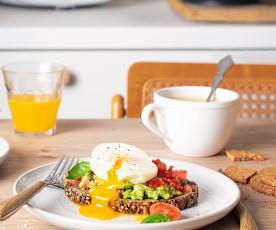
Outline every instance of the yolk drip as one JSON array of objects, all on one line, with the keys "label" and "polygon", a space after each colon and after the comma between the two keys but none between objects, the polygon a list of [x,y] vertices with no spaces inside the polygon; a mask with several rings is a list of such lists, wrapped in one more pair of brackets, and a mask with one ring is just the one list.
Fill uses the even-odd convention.
[{"label": "yolk drip", "polygon": [[80,214],[87,217],[98,218],[96,219],[106,220],[114,218],[120,216],[124,215],[123,214],[116,212],[112,209],[110,208],[108,204],[110,199],[114,198],[115,195],[116,197],[116,188],[123,184],[122,183],[122,182],[118,180],[118,177],[116,171],[120,168],[122,163],[122,159],[118,159],[113,167],[108,173],[108,181],[102,180],[100,185],[96,186],[95,188],[90,194],[92,198],[92,202],[90,205],[84,206],[80,206]]},{"label": "yolk drip", "polygon": [[[90,205],[86,205],[80,206],[79,210],[81,215],[88,217],[97,218],[97,219],[106,220],[121,216],[126,216],[127,214],[120,213],[115,211],[109,207],[109,201],[116,196],[116,189],[120,186],[122,185],[122,181],[118,181],[117,170],[121,168],[122,161],[125,159],[121,158],[117,160],[116,160],[115,164],[112,169],[108,172],[108,179],[107,181],[103,180],[101,180],[101,184],[95,187],[95,188],[90,194],[92,198],[92,202]],[[137,214],[139,215],[130,215],[135,217],[138,222],[139,220],[139,222],[147,216],[148,215],[143,215]]]}]

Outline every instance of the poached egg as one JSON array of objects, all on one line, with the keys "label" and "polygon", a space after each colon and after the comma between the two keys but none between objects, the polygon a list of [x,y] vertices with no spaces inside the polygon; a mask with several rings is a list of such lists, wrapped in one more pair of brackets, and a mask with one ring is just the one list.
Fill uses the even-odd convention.
[{"label": "poached egg", "polygon": [[96,146],[91,155],[90,165],[95,174],[100,178],[104,180],[108,180],[108,172],[112,169],[115,164],[117,159],[121,159],[121,167],[116,170],[117,175],[119,181],[128,181],[134,184],[140,183],[144,183],[149,180],[153,178],[157,175],[158,170],[156,165],[152,162],[148,155],[142,150],[136,147],[127,144],[119,143],[105,143]]},{"label": "poached egg", "polygon": [[90,193],[92,200],[91,204],[86,206],[80,206],[80,214],[89,217],[105,220],[111,219],[125,214],[116,212],[109,207],[109,201],[114,198],[116,198],[117,193],[116,192],[118,187],[122,186],[127,181],[134,184],[143,183],[153,178],[157,175],[158,169],[156,165],[151,160],[147,154],[143,150],[127,144],[119,143],[104,143],[96,146],[91,154],[90,166],[93,171],[100,181],[100,184],[96,186]]}]

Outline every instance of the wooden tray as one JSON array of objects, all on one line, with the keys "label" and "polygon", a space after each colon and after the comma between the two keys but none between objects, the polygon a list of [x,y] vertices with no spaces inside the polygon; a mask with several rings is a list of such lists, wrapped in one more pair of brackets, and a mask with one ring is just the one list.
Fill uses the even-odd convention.
[{"label": "wooden tray", "polygon": [[246,5],[232,6],[212,6],[197,4],[188,3],[183,0],[167,0],[173,9],[183,16],[189,20],[194,21],[220,22],[235,22],[252,23],[256,22],[259,23],[272,22],[276,22],[276,3],[269,2],[261,4]]}]

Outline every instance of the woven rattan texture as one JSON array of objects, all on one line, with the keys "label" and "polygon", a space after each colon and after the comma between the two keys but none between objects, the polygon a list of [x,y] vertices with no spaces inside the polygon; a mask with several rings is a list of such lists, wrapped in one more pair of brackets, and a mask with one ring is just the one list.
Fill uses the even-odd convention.
[{"label": "woven rattan texture", "polygon": [[[255,81],[253,82],[245,79],[241,80],[235,80],[229,80],[222,83],[221,88],[233,90],[240,94],[240,117],[244,119],[276,119],[276,81]],[[147,81],[144,85],[142,91],[142,108],[147,104],[152,102],[153,94],[155,91],[161,88],[176,86],[184,86],[195,85],[206,86],[211,85],[209,81],[203,79],[199,79],[194,81],[186,80],[173,79],[163,78],[155,78]]]}]

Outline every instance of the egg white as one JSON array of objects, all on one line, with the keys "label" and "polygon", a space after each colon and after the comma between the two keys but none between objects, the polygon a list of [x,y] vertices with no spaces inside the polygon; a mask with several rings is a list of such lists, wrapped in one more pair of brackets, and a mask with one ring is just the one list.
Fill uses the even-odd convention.
[{"label": "egg white", "polygon": [[117,170],[118,179],[121,181],[124,180],[128,181],[134,184],[140,183],[144,183],[149,180],[153,178],[157,175],[158,170],[156,165],[152,162],[148,155],[142,150],[136,147],[127,144],[121,143],[103,143],[96,146],[92,152],[91,157],[90,164],[91,168],[98,177],[104,180],[107,180],[107,173],[111,170],[115,163],[118,158],[122,159],[121,168]]}]

